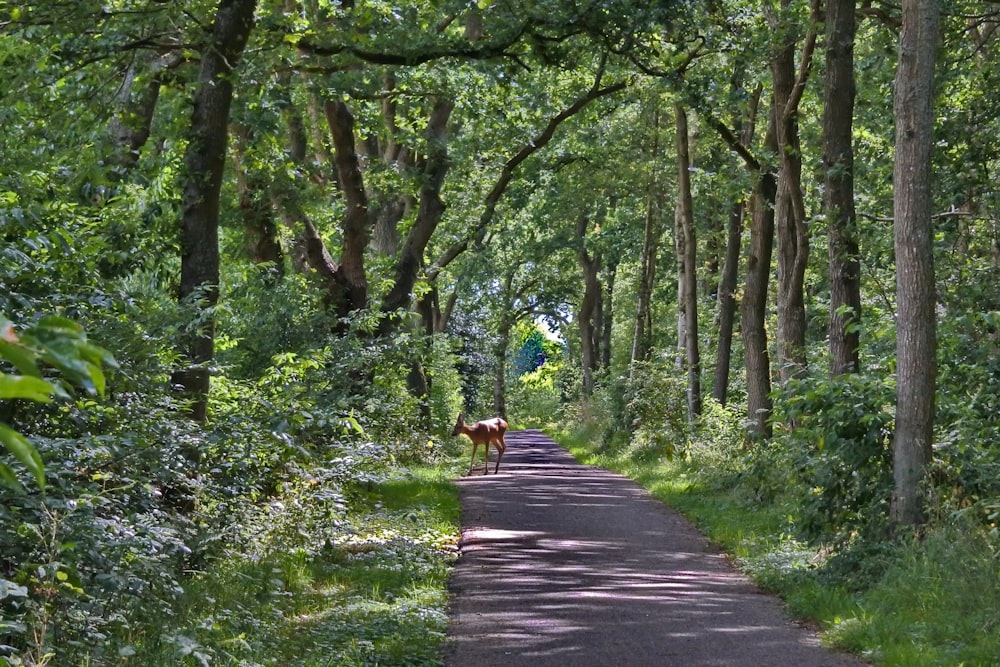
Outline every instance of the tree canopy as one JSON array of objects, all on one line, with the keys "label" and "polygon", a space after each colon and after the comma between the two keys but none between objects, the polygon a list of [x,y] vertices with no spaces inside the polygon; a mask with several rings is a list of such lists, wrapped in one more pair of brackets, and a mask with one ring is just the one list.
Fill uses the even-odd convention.
[{"label": "tree canopy", "polygon": [[[826,0],[599,1],[545,0],[394,2],[358,0],[56,0],[3,4],[0,14],[0,434],[5,445],[1,583],[16,591],[8,640],[21,655],[102,662],[94,627],[124,643],[130,619],[149,599],[170,600],[186,573],[228,550],[254,551],[252,512],[321,477],[344,504],[355,490],[409,461],[442,461],[455,414],[507,417],[514,427],[598,421],[603,447],[637,447],[663,457],[689,451],[706,413],[726,405],[766,485],[800,491],[808,538],[842,545],[862,537],[902,536],[940,509],[957,508],[994,530],[1000,487],[991,471],[1000,463],[1000,227],[998,223],[1000,10],[992,3],[938,2]],[[49,525],[60,549],[33,544],[24,525]],[[55,585],[59,606],[23,587]],[[85,500],[89,509],[61,522],[52,517]],[[932,23],[941,47],[920,40]]]}]

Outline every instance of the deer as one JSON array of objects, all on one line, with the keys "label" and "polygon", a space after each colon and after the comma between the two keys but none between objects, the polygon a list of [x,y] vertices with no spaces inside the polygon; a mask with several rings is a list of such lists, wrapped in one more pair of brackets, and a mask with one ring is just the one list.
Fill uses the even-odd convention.
[{"label": "deer", "polygon": [[452,433],[453,437],[464,433],[473,443],[472,455],[468,474],[472,473],[477,449],[480,444],[485,445],[484,470],[484,475],[488,474],[489,452],[491,443],[497,449],[498,453],[494,474],[498,473],[500,462],[506,447],[504,439],[504,434],[508,427],[508,423],[503,419],[499,417],[476,422],[472,424],[465,424],[463,413],[459,415]]}]

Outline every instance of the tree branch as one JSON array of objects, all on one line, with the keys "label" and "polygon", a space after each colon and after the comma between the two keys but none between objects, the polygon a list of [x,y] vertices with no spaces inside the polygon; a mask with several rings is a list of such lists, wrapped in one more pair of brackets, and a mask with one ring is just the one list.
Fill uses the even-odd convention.
[{"label": "tree branch", "polygon": [[486,198],[484,209],[477,224],[471,234],[448,249],[430,266],[426,274],[428,280],[434,280],[443,268],[465,250],[473,241],[480,242],[485,235],[495,213],[496,207],[510,183],[518,166],[533,154],[548,144],[561,124],[584,108],[594,100],[611,95],[624,89],[629,85],[629,81],[620,81],[605,87],[599,87],[603,67],[595,77],[595,83],[587,93],[551,119],[543,130],[535,137],[524,144],[520,150],[505,163],[496,182]]}]

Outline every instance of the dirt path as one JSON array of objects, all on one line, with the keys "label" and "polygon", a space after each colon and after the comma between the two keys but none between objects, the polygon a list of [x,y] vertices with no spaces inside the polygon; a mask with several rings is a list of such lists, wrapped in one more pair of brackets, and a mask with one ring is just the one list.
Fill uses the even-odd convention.
[{"label": "dirt path", "polygon": [[460,481],[463,510],[462,553],[450,581],[453,597],[446,663],[449,667],[514,667],[659,666],[834,667],[861,666],[862,662],[823,648],[811,633],[785,619],[780,601],[759,591],[741,575],[685,519],[627,479],[607,471],[578,464],[567,452],[538,431],[508,433],[507,449],[499,475],[465,477]]}]

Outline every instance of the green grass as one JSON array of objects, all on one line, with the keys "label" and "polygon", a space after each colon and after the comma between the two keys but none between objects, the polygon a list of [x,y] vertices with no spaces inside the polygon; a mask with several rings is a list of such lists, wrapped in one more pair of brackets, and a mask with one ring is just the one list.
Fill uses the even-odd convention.
[{"label": "green grass", "polygon": [[419,469],[377,485],[354,502],[337,533],[337,539],[320,546],[309,544],[310,535],[300,535],[302,544],[288,544],[257,559],[242,556],[219,562],[187,583],[181,606],[164,633],[141,636],[124,651],[127,665],[294,665],[303,667],[371,665],[439,665],[447,623],[447,576],[455,556],[459,529],[458,493],[445,470]]},{"label": "green grass", "polygon": [[581,461],[618,471],[641,484],[659,498],[684,514],[736,561],[761,586],[784,597],[792,615],[816,625],[827,644],[856,653],[878,667],[987,667],[1000,665],[1000,539],[979,526],[966,525],[950,517],[942,517],[928,527],[921,539],[906,544],[878,543],[851,555],[850,565],[836,564],[828,549],[808,546],[794,537],[795,508],[746,497],[732,480],[732,473],[710,464],[699,468],[696,461],[659,459],[627,450],[603,454],[589,441],[562,434],[557,437]]}]

